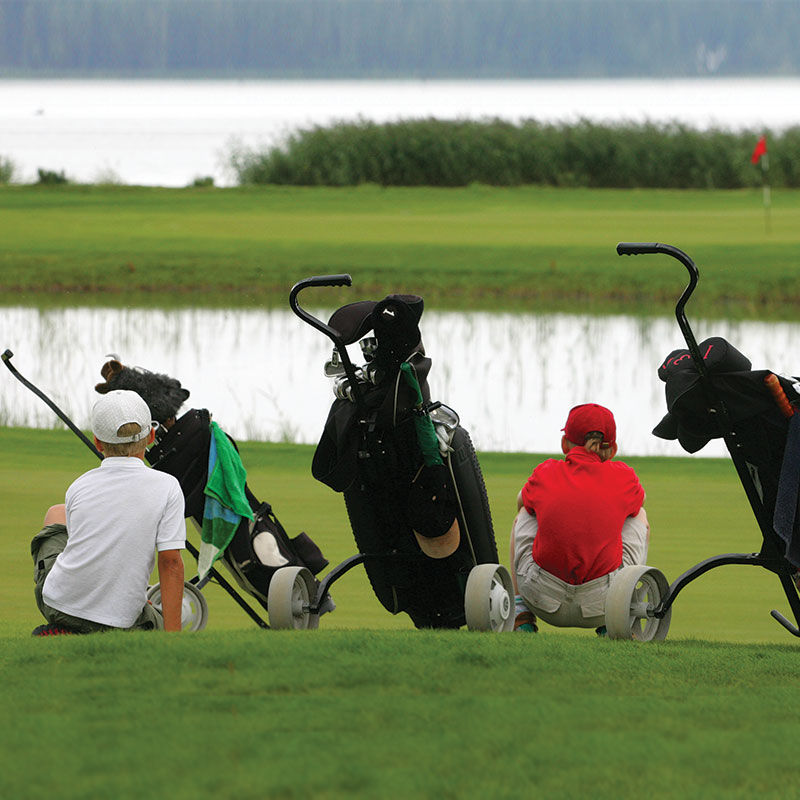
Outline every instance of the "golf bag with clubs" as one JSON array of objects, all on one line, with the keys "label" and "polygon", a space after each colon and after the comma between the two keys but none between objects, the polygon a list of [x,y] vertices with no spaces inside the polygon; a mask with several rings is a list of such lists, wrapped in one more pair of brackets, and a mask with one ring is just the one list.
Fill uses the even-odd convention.
[{"label": "golf bag with clubs", "polygon": [[[307,567],[314,576],[327,566],[328,562],[312,539],[304,531],[291,539],[274,513],[270,504],[258,500],[246,484],[245,494],[253,513],[254,520],[243,519],[220,558],[241,588],[251,595],[267,610],[270,580],[277,570],[285,566]],[[200,528],[202,523],[205,498],[204,491],[208,477],[208,453],[211,437],[209,412],[204,409],[191,409],[181,416],[172,428],[159,437],[148,452],[147,457],[153,468],[170,473],[179,480],[186,502],[186,515]]]},{"label": "golf bag with clubs", "polygon": [[[317,603],[331,583],[355,565],[363,563],[377,600],[392,614],[407,613],[416,627],[457,628],[467,623],[471,629],[508,630],[513,626],[513,591],[507,570],[499,565],[492,522],[484,481],[470,437],[452,408],[431,400],[427,381],[432,361],[424,353],[419,326],[424,301],[412,295],[391,295],[380,301],[355,302],[335,311],[326,325],[299,306],[298,292],[312,286],[351,285],[347,275],[310,278],[295,285],[289,301],[296,315],[334,341],[333,353],[324,373],[333,380],[335,397],[311,466],[314,477],[343,495],[348,517],[359,553],[332,570],[322,582]],[[356,368],[348,355],[347,347],[359,341],[365,364]]]},{"label": "golf bag with clubs", "polygon": [[676,304],[676,318],[688,347],[670,352],[657,371],[664,384],[668,413],[652,432],[658,437],[678,441],[686,452],[698,452],[713,438],[723,438],[763,537],[759,553],[729,553],[708,558],[683,573],[669,587],[657,569],[630,567],[622,569],[609,593],[606,608],[607,630],[617,638],[664,638],[675,599],[688,584],[711,569],[728,564],[760,566],[777,575],[794,617],[793,623],[775,609],[770,614],[795,636],[800,636],[800,598],[797,585],[800,562],[800,516],[797,512],[800,483],[800,379],[776,374],[766,369],[752,370],[750,360],[723,338],[711,337],[698,344],[683,310],[698,282],[699,272],[689,255],[673,246],[657,243],[620,243],[616,248],[620,255],[665,254],[681,262],[689,273],[689,283]]},{"label": "golf bag with clubs", "polygon": [[[147,459],[153,468],[171,474],[179,480],[185,499],[185,515],[193,521],[198,530],[202,527],[209,470],[209,450],[212,436],[210,412],[204,409],[190,409],[176,419],[178,409],[190,394],[178,381],[170,377],[138,368],[126,368],[115,359],[104,365],[101,372],[106,381],[94,388],[102,393],[115,389],[132,389],[142,395],[160,426],[156,433],[156,441],[147,453]],[[317,574],[329,564],[319,548],[304,531],[291,539],[274,513],[270,504],[259,500],[245,483],[244,492],[253,514],[253,521],[243,518],[220,558],[242,590],[251,596],[267,611],[271,579],[279,568],[288,566],[307,570],[312,576]],[[244,602],[238,603],[262,628],[267,626]],[[329,601],[323,611],[332,610],[333,604]],[[227,438],[237,450],[235,441],[226,433]],[[219,574],[214,571],[213,577],[222,584]],[[232,596],[236,590],[223,585]]]}]

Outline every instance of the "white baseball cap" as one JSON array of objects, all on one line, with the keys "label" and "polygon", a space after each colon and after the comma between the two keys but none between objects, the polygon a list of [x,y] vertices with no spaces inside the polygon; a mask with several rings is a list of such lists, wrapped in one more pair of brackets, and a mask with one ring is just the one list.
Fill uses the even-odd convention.
[{"label": "white baseball cap", "polygon": [[[102,396],[92,407],[92,433],[102,442],[113,444],[136,442],[148,437],[150,433],[158,424],[152,420],[151,412],[147,404],[138,393],[128,390],[113,390]],[[138,423],[141,429],[138,433],[126,436],[118,436],[119,428],[129,423]]]}]

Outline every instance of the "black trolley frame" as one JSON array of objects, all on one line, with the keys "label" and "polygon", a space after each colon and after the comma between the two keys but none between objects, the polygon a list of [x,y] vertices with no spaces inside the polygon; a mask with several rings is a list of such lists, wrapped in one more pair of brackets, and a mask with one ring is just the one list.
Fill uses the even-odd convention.
[{"label": "black trolley frame", "polygon": [[706,559],[687,570],[670,585],[668,592],[659,605],[652,612],[653,616],[660,619],[666,616],[678,595],[692,581],[714,568],[728,564],[758,566],[777,574],[795,619],[795,624],[775,609],[770,615],[795,636],[800,637],[800,594],[793,578],[795,569],[782,554],[786,546],[775,531],[770,513],[765,508],[746,462],[745,457],[723,400],[716,395],[712,381],[685,313],[685,306],[695,289],[699,279],[699,270],[693,261],[685,252],[671,245],[654,243],[621,242],[616,247],[618,255],[665,254],[679,261],[688,270],[689,282],[677,302],[675,310],[676,318],[699,377],[707,412],[716,421],[763,537],[761,549],[754,553],[727,553]]}]

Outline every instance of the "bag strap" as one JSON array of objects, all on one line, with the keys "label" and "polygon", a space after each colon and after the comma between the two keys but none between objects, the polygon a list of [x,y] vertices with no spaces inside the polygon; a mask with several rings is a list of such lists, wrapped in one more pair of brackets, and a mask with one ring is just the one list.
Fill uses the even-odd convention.
[{"label": "bag strap", "polygon": [[790,418],[781,468],[772,527],[786,545],[785,557],[794,567],[800,567],[800,542],[794,542],[794,529],[797,511],[798,494],[800,490],[800,414],[795,414]]}]

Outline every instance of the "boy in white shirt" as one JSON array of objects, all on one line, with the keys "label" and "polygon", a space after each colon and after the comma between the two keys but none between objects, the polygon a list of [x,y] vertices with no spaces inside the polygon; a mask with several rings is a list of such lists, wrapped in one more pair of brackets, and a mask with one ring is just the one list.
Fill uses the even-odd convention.
[{"label": "boy in white shirt", "polygon": [[30,544],[35,568],[36,603],[49,624],[37,627],[33,635],[50,635],[58,633],[85,633],[115,629],[151,629],[157,626],[157,612],[146,602],[146,593],[157,550],[164,630],[180,631],[184,576],[181,551],[185,546],[184,498],[177,479],[168,474],[150,469],[144,462],[146,447],[154,441],[155,429],[149,407],[137,393],[119,389],[103,396],[92,408],[92,428],[96,448],[105,456],[99,467],[80,476],[67,490],[65,504],[50,507],[45,517],[43,528]]}]

